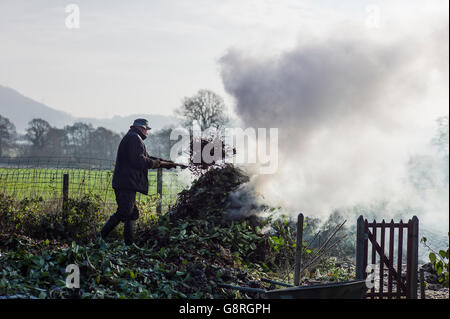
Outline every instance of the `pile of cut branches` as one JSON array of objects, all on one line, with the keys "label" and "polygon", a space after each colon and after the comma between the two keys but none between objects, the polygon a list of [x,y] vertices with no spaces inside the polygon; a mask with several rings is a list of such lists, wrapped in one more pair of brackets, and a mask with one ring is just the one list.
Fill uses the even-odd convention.
[{"label": "pile of cut branches", "polygon": [[189,216],[193,218],[206,218],[211,219],[215,217],[220,217],[229,204],[228,200],[229,194],[237,189],[240,185],[249,181],[249,178],[239,169],[230,164],[220,168],[212,168],[198,178],[189,189],[183,191],[179,194],[178,199],[170,215],[174,218],[185,218]]}]

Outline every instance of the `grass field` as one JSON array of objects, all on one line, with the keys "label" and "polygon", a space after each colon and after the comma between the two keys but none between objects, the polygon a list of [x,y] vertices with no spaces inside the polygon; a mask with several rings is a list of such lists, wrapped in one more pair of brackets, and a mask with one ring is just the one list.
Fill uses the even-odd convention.
[{"label": "grass field", "polygon": [[[96,194],[109,203],[115,201],[114,191],[111,186],[112,180],[112,170],[66,169],[38,168],[0,168],[0,192],[12,195],[19,199],[29,197],[41,197],[45,200],[52,200],[62,198],[63,178],[64,174],[69,174],[69,197],[77,197],[87,193]],[[162,194],[164,203],[168,200],[172,201],[176,196],[185,186],[177,177],[177,172],[169,171],[163,171],[163,183]],[[149,195],[157,195],[157,171],[149,171]]]}]

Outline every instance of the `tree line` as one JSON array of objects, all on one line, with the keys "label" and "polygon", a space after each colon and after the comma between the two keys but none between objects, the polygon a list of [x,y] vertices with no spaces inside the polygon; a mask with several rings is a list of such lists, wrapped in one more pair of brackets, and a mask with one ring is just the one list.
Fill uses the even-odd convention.
[{"label": "tree line", "polygon": [[58,128],[54,127],[44,119],[38,118],[32,119],[28,124],[25,134],[20,134],[16,132],[15,125],[6,117],[0,115],[0,157],[5,156],[37,156],[87,158],[114,159],[116,154],[116,150],[122,136],[114,132],[103,127],[94,128],[91,124],[77,122],[72,125],[68,125],[63,128]]},{"label": "tree line", "polygon": [[[25,133],[19,134],[16,130],[15,125],[7,118],[0,114],[0,157],[11,156],[37,156],[108,159],[115,160],[117,149],[123,135],[102,127],[95,128],[90,124],[79,122],[60,128],[54,127],[44,119],[38,118],[32,119],[28,124]],[[203,130],[210,127],[220,127],[227,123],[226,107],[222,97],[209,90],[200,90],[191,97],[185,97],[175,113],[179,118],[182,126],[189,127],[195,119]],[[171,148],[177,141],[170,141],[171,126],[151,133],[145,141],[149,155],[164,158],[169,158]]]}]

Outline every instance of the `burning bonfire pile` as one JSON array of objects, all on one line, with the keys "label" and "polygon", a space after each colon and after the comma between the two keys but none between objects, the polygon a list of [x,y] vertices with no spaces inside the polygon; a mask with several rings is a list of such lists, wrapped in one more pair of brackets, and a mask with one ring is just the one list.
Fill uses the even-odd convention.
[{"label": "burning bonfire pile", "polygon": [[229,202],[229,194],[237,190],[239,186],[249,181],[249,178],[240,170],[231,165],[217,168],[212,168],[194,182],[190,189],[182,191],[178,196],[178,200],[171,214],[176,218],[184,218],[188,217],[197,218],[205,218],[209,219],[217,217],[221,217]]}]

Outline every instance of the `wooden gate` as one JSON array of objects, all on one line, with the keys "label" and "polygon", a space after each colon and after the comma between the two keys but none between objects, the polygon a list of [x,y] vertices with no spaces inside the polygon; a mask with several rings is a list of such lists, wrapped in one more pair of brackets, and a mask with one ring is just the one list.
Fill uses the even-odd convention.
[{"label": "wooden gate", "polygon": [[[380,299],[385,298],[399,298],[417,299],[418,265],[418,228],[419,222],[417,217],[415,216],[406,223],[400,222],[396,223],[392,220],[388,224],[384,220],[380,223],[375,221],[369,222],[360,216],[357,222],[356,272],[357,279],[367,279],[370,286],[371,286],[364,298]],[[404,229],[407,229],[406,238],[407,242],[406,249],[406,254],[404,254]],[[406,274],[403,270],[403,260],[406,260]],[[370,247],[370,260],[369,262],[369,245]],[[387,232],[389,233],[386,239]]]}]

